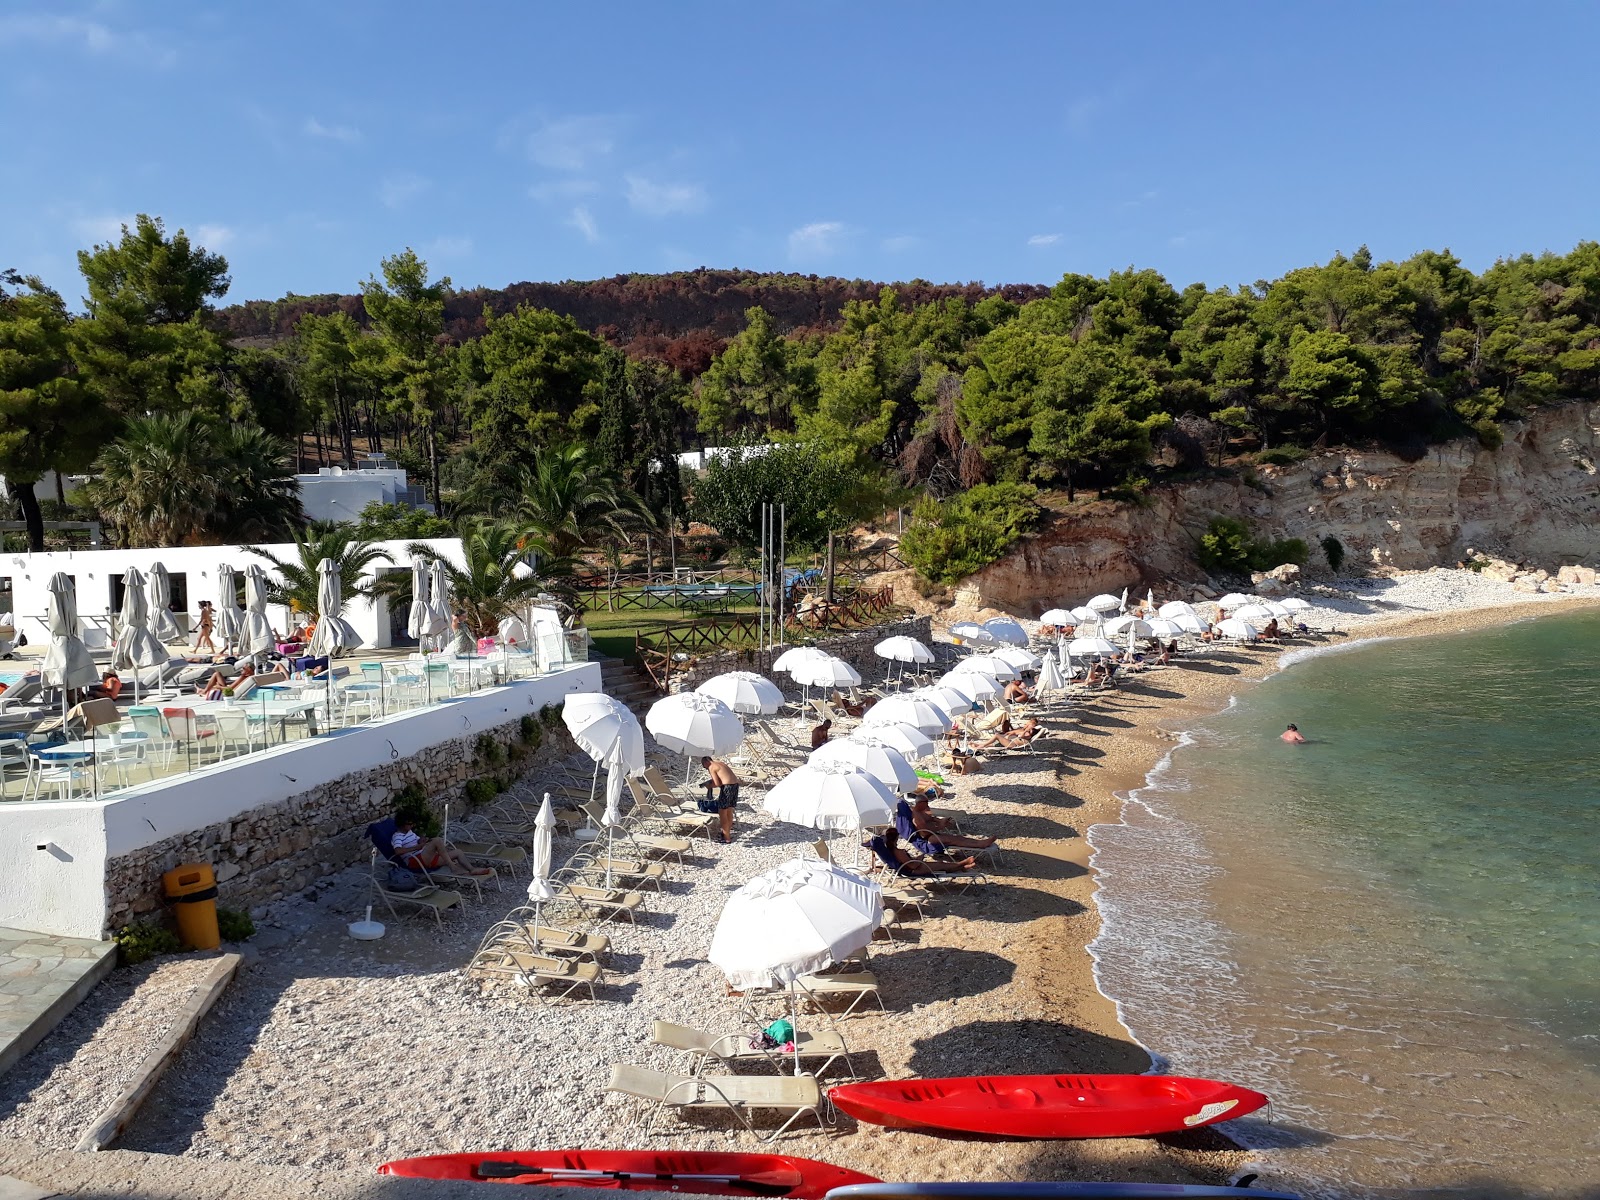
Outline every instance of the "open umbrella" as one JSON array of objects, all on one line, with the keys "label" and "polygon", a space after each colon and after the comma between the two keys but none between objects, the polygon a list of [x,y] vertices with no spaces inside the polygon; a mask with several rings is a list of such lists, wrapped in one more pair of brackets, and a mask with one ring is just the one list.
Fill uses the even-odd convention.
[{"label": "open umbrella", "polygon": [[895,663],[932,664],[935,660],[932,650],[917,639],[902,635],[897,635],[876,643],[874,653],[879,657]]},{"label": "open umbrella", "polygon": [[793,668],[799,663],[816,659],[833,657],[825,651],[815,646],[806,645],[793,647],[786,650],[772,662],[772,670],[788,673],[793,677]]},{"label": "open umbrella", "polygon": [[964,670],[975,670],[992,677],[997,681],[1003,682],[1019,678],[1019,672],[1008,662],[997,654],[971,655],[957,665]]},{"label": "open umbrella", "polygon": [[215,616],[216,631],[222,636],[224,649],[234,646],[241,632],[243,614],[238,601],[238,588],[236,572],[230,564],[220,564],[218,570],[218,599]]},{"label": "open umbrella", "polygon": [[994,641],[1011,646],[1026,647],[1030,641],[1029,636],[1019,623],[1009,617],[996,617],[985,621],[982,627]]},{"label": "open umbrella", "polygon": [[1013,646],[1009,646],[995,651],[994,656],[1000,659],[1019,672],[1035,671],[1039,669],[1041,661],[1039,656],[1026,649]]},{"label": "open umbrella", "polygon": [[1099,594],[1087,601],[1086,606],[1097,613],[1106,613],[1120,611],[1123,605],[1121,600],[1109,594]]},{"label": "open umbrella", "polygon": [[950,687],[969,696],[975,705],[990,700],[996,699],[1002,694],[1002,689],[994,678],[975,667],[970,667],[962,662],[937,681],[937,686]]},{"label": "open umbrella", "polygon": [[778,712],[784,701],[783,694],[775,683],[761,675],[748,671],[731,671],[714,676],[697,687],[695,691],[719,700],[735,713],[755,715],[768,715]]},{"label": "open umbrella", "polygon": [[635,715],[620,702],[609,696],[597,693],[570,693],[563,700],[562,720],[573,740],[595,763],[591,784],[591,800],[594,795],[600,764],[618,755],[626,773],[643,772],[645,764],[643,732]]},{"label": "open umbrella", "polygon": [[1178,615],[1172,619],[1172,623],[1185,633],[1198,636],[1204,633],[1208,627],[1208,623],[1193,612]]},{"label": "open umbrella", "polygon": [[1228,611],[1252,604],[1257,603],[1257,598],[1251,595],[1236,593],[1230,593],[1215,602],[1220,609]]},{"label": "open umbrella", "polygon": [[318,567],[317,615],[316,628],[307,651],[314,656],[332,656],[345,649],[358,647],[361,643],[360,635],[350,623],[342,617],[343,606],[341,569],[337,561],[330,557],[321,560]]},{"label": "open umbrella", "polygon": [[863,826],[892,823],[896,796],[878,777],[847,761],[823,760],[804,762],[767,791],[762,801],[763,810],[778,820],[824,831],[859,831]]},{"label": "open umbrella", "polygon": [[124,592],[112,665],[117,671],[134,671],[135,704],[140,690],[139,674],[142,669],[152,667],[165,668],[170,656],[166,648],[162,646],[148,626],[148,612],[144,578],[138,568],[129,568],[124,577]]},{"label": "open umbrella", "polygon": [[1101,631],[1106,638],[1123,638],[1131,634],[1136,637],[1153,637],[1152,628],[1148,622],[1132,616],[1123,616],[1106,623]]},{"label": "open umbrella", "polygon": [[886,697],[868,709],[862,719],[862,724],[868,726],[907,724],[930,737],[940,736],[952,726],[953,720],[947,712],[928,700],[908,695]]},{"label": "open umbrella", "polygon": [[274,647],[273,630],[266,612],[267,600],[267,580],[263,570],[259,565],[251,564],[245,572],[246,608],[241,630],[239,649],[242,655],[254,657],[271,651]]},{"label": "open umbrella", "polygon": [[1151,636],[1164,640],[1171,640],[1183,635],[1186,631],[1174,621],[1162,618],[1156,618],[1148,623]]},{"label": "open umbrella", "polygon": [[1098,624],[1101,619],[1101,612],[1086,605],[1072,610],[1077,624],[1089,623]]},{"label": "open umbrella", "polygon": [[44,686],[60,689],[62,694],[63,719],[66,715],[66,691],[86,688],[98,682],[100,677],[91,655],[80,634],[74,582],[66,573],[56,572],[47,582],[47,611],[46,622],[51,640],[41,663],[41,681]]},{"label": "open umbrella", "polygon": [[1230,616],[1254,624],[1263,625],[1274,618],[1274,614],[1266,604],[1261,602],[1257,602],[1246,605],[1242,605],[1231,611]]},{"label": "open umbrella", "polygon": [[549,881],[552,867],[552,833],[555,822],[549,793],[546,791],[534,822],[534,836],[531,851],[531,864],[532,876],[527,893],[529,898],[534,904],[534,933],[537,940],[541,904],[555,898],[556,894]]},{"label": "open umbrella", "polygon": [[811,753],[807,761],[815,765],[831,762],[842,762],[872,775],[897,795],[916,787],[917,775],[907,758],[901,753],[881,744],[872,744],[846,737],[831,740]]},{"label": "open umbrella", "polygon": [[1043,659],[1038,678],[1038,687],[1041,692],[1050,691],[1054,692],[1063,690],[1065,686],[1065,679],[1054,655],[1046,654]]},{"label": "open umbrella", "polygon": [[655,702],[646,714],[645,727],[663,748],[686,756],[686,782],[692,772],[692,759],[697,756],[716,756],[733,751],[743,739],[744,729],[737,715],[718,699],[695,692],[684,692],[665,697]]},{"label": "open umbrella", "polygon": [[171,584],[169,574],[162,563],[152,563],[147,580],[148,617],[153,634],[164,644],[182,642],[184,638],[173,617],[171,610]]},{"label": "open umbrella", "polygon": [[1067,646],[1069,654],[1081,657],[1116,654],[1118,648],[1105,638],[1094,637],[1092,638],[1075,638]]},{"label": "open umbrella", "polygon": [[[757,876],[728,896],[707,953],[710,962],[722,971],[733,989],[788,987],[792,1021],[798,1034],[797,979],[851,956],[866,946],[882,920],[882,893],[876,884],[822,862],[793,859]],[[799,1055],[795,1055],[794,1072],[801,1074]]]},{"label": "open umbrella", "polygon": [[1076,625],[1079,619],[1072,610],[1057,608],[1051,608],[1040,616],[1040,624],[1059,627]]},{"label": "open umbrella", "polygon": [[934,744],[932,739],[912,726],[900,724],[857,727],[846,739],[869,745],[880,745],[899,752],[913,762],[931,755],[934,749]]},{"label": "open umbrella", "polygon": [[1171,620],[1184,613],[1194,614],[1195,610],[1189,603],[1182,601],[1173,601],[1162,605],[1158,611],[1158,616]]},{"label": "open umbrella", "polygon": [[1247,621],[1237,618],[1228,618],[1219,623],[1216,631],[1225,637],[1232,638],[1243,641],[1256,641],[1259,635],[1255,627]]},{"label": "open umbrella", "polygon": [[970,643],[982,645],[993,645],[997,643],[997,639],[983,626],[973,622],[960,622],[951,626],[949,630],[950,635],[963,643]]},{"label": "open umbrella", "polygon": [[1314,606],[1300,597],[1289,597],[1277,603],[1284,609],[1291,613],[1308,611]]},{"label": "open umbrella", "polygon": [[830,656],[808,659],[795,664],[790,671],[791,678],[804,686],[835,687],[852,687],[861,684],[861,677],[854,667],[840,659]]},{"label": "open umbrella", "polygon": [[923,696],[948,713],[953,717],[967,712],[977,707],[977,700],[964,689],[958,683],[936,683],[925,688],[921,688],[911,694]]}]

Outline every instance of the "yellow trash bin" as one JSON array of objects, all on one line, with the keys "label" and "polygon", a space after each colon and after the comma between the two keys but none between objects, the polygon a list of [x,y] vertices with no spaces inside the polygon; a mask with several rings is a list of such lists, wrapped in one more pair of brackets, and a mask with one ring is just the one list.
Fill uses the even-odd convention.
[{"label": "yellow trash bin", "polygon": [[182,865],[162,875],[164,895],[173,907],[180,937],[190,948],[198,950],[213,950],[221,947],[216,902],[218,892],[212,867],[206,863]]}]

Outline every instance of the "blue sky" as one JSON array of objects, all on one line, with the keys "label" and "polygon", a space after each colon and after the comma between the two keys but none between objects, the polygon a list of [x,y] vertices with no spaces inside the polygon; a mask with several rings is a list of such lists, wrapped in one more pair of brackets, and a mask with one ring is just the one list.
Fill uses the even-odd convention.
[{"label": "blue sky", "polygon": [[1504,254],[1559,249],[1600,234],[1593,64],[1600,12],[1596,4],[1376,3],[1316,4],[636,3],[192,3],[7,0],[0,6],[1,265],[39,273],[77,302],[74,254],[141,210],[162,216],[229,257],[235,284],[228,300],[353,289],[385,255],[411,244],[459,287],[716,266],[874,278],[1052,282],[1064,272],[1154,266],[1178,284],[1252,281],[1368,243],[1380,258],[1447,246],[1478,270]]}]

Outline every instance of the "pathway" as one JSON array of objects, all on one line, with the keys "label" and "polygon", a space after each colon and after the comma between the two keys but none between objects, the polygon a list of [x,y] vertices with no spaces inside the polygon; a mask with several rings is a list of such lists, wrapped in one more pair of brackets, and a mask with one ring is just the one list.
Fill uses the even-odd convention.
[{"label": "pathway", "polygon": [[8,1070],[33,1048],[76,1006],[115,965],[117,948],[114,942],[58,937],[0,926],[0,1074]]}]

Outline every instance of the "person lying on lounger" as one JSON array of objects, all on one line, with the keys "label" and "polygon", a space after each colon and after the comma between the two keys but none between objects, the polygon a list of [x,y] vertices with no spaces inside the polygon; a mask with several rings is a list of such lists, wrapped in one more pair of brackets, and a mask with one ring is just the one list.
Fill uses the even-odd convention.
[{"label": "person lying on lounger", "polygon": [[1029,718],[1019,725],[1013,725],[1008,714],[997,724],[989,737],[974,741],[972,745],[975,750],[982,750],[998,746],[1008,749],[1019,749],[1026,745],[1042,731],[1036,718]]},{"label": "person lying on lounger", "polygon": [[959,862],[941,860],[919,859],[900,847],[898,831],[890,827],[880,836],[872,838],[869,844],[875,855],[893,871],[910,876],[927,876],[959,873],[971,870],[976,866],[976,858],[969,857]]},{"label": "person lying on lounger", "polygon": [[929,796],[924,792],[919,792],[909,804],[909,815],[913,830],[910,841],[920,850],[931,855],[944,854],[949,848],[972,849],[990,849],[998,842],[996,838],[984,836],[966,836],[954,832],[954,820],[936,816],[931,811]]}]

